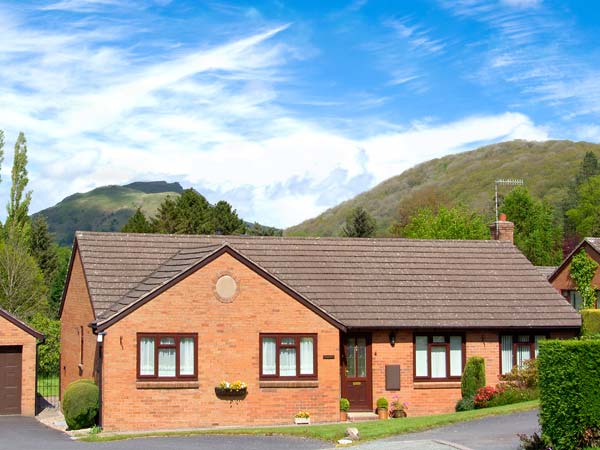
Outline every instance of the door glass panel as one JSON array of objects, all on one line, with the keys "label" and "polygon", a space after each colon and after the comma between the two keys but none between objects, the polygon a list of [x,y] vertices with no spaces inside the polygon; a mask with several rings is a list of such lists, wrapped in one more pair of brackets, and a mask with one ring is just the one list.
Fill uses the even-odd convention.
[{"label": "door glass panel", "polygon": [[365,378],[367,375],[366,349],[366,338],[357,338],[357,376]]},{"label": "door glass panel", "polygon": [[355,347],[355,342],[356,342],[354,338],[347,338],[346,357],[346,377],[355,377],[356,375]]}]

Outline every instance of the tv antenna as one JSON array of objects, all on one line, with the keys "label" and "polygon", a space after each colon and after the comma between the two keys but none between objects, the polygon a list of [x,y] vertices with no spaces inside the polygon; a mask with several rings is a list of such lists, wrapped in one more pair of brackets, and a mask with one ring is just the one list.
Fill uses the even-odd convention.
[{"label": "tv antenna", "polygon": [[496,223],[499,219],[499,214],[498,193],[498,186],[503,185],[520,186],[524,185],[524,181],[521,179],[495,179],[495,205]]}]

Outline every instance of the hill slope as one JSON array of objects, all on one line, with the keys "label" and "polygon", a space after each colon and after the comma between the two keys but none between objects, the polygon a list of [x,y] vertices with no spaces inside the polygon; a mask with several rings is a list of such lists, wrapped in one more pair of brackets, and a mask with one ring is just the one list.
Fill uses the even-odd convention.
[{"label": "hill slope", "polygon": [[534,196],[548,201],[555,206],[560,205],[566,194],[568,184],[578,169],[584,154],[588,151],[600,152],[600,145],[583,142],[558,141],[533,142],[517,140],[487,146],[471,151],[432,160],[421,164],[385,181],[371,189],[326,211],[320,215],[285,230],[285,235],[328,236],[339,235],[341,226],[352,209],[360,205],[376,218],[378,226],[378,234],[384,235],[392,224],[400,219],[398,207],[401,203],[426,204],[431,197],[443,198],[446,203],[454,204],[461,202],[475,210],[492,215],[493,210],[494,180],[500,178],[523,178],[526,186]]},{"label": "hill slope", "polygon": [[75,230],[102,231],[119,231],[139,206],[146,215],[153,215],[162,201],[168,196],[177,196],[184,190],[179,183],[169,183],[162,181],[155,182],[137,182],[122,186],[108,186],[97,188],[86,193],[78,193],[65,198],[56,205],[33,214],[45,216],[48,222],[50,232],[54,234],[56,242],[62,245],[71,245]]}]

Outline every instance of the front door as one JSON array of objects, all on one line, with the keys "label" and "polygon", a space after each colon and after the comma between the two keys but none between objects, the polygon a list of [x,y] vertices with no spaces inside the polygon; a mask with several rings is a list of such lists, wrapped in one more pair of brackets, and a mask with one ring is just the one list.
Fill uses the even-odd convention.
[{"label": "front door", "polygon": [[350,409],[353,411],[372,411],[373,407],[372,402],[371,352],[371,338],[370,334],[350,334],[343,337],[342,347],[343,351],[342,358],[342,397],[347,398],[350,403]]},{"label": "front door", "polygon": [[17,414],[21,414],[21,367],[22,347],[0,347],[0,415]]}]

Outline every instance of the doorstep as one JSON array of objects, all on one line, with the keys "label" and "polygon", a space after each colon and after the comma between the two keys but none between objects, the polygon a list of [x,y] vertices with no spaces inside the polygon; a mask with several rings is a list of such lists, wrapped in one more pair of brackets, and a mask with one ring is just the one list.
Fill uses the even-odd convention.
[{"label": "doorstep", "polygon": [[378,420],[379,416],[376,414],[372,412],[348,412],[347,417],[348,415],[348,420],[351,422],[360,422],[365,421]]}]

